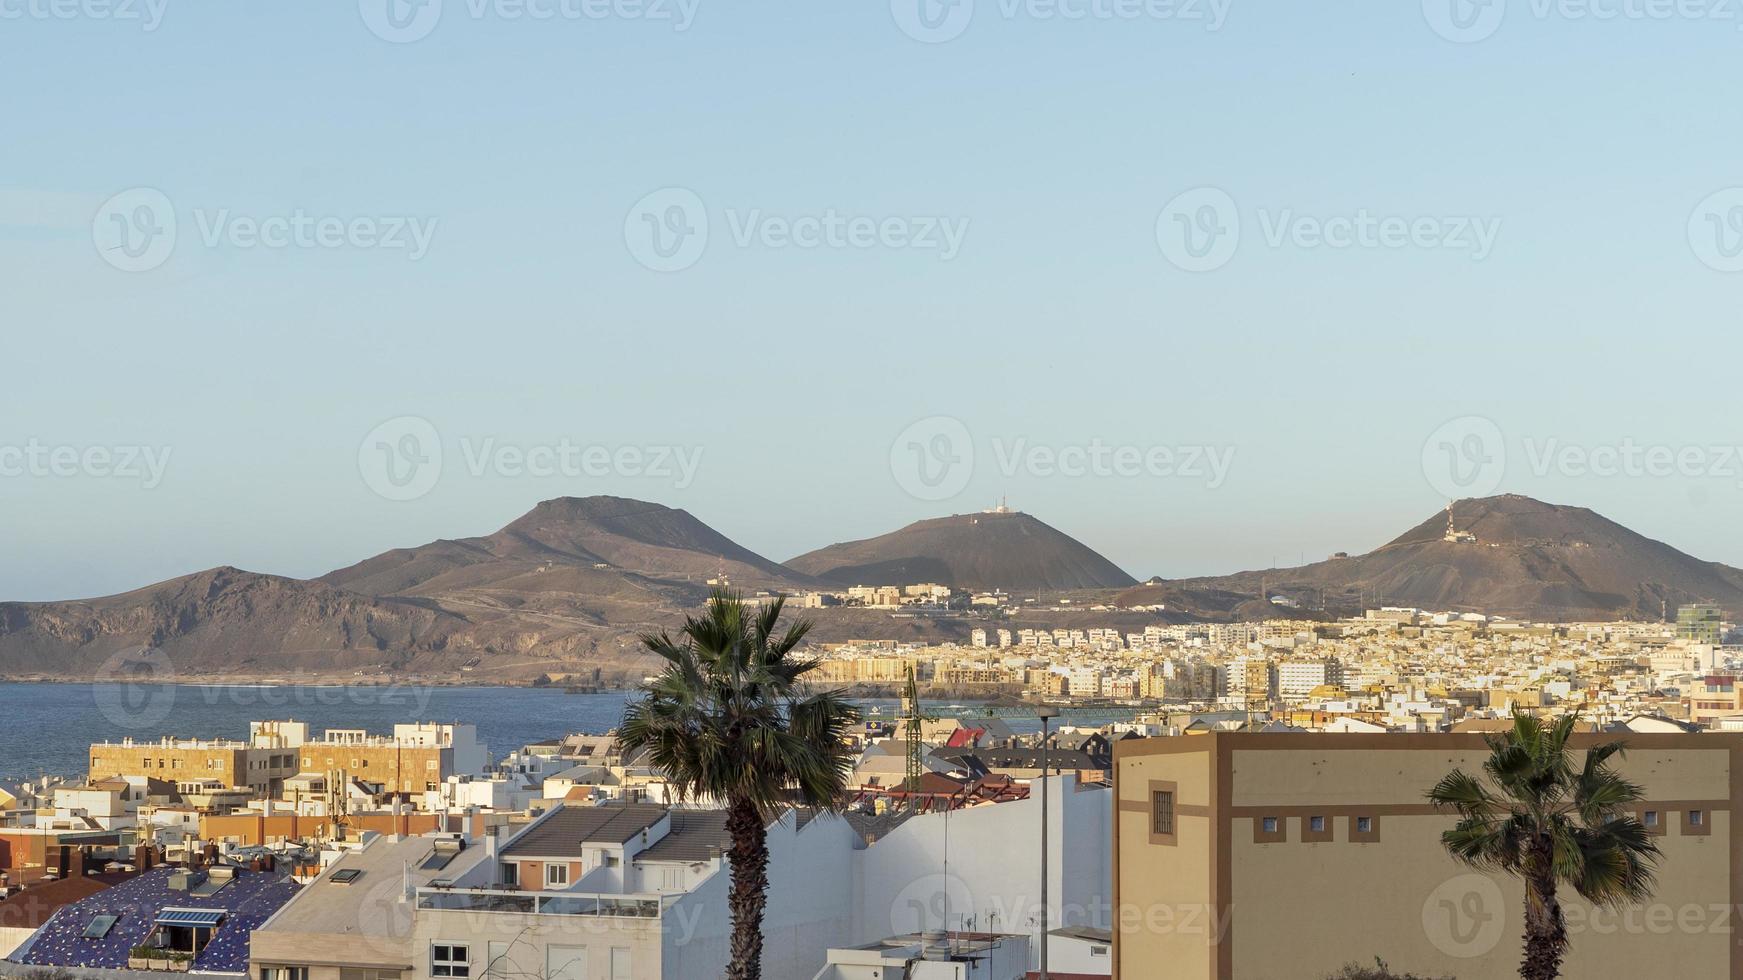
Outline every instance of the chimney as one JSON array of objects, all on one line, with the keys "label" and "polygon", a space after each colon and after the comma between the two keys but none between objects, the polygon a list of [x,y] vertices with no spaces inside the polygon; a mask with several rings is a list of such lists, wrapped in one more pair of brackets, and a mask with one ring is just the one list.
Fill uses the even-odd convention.
[{"label": "chimney", "polygon": [[81,878],[85,876],[86,860],[89,855],[86,847],[73,848],[70,856],[71,862],[67,876]]},{"label": "chimney", "polygon": [[70,845],[61,844],[58,848],[56,866],[57,877],[62,881],[72,876],[72,852],[74,848]]}]

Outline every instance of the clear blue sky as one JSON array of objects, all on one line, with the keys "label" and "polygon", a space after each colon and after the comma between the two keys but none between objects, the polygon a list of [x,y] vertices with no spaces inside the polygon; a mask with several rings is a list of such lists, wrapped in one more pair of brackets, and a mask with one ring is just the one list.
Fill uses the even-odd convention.
[{"label": "clear blue sky", "polygon": [[[687,30],[642,16],[540,20],[448,0],[432,32],[408,44],[378,38],[357,4],[219,4],[169,0],[155,29],[87,7],[56,17],[45,0],[0,1],[0,270],[0,467],[5,447],[168,447],[161,481],[21,466],[0,477],[0,600],[101,595],[218,564],[310,576],[394,546],[490,531],[547,497],[611,492],[680,506],[772,559],[998,498],[1071,532],[1139,576],[1215,573],[1372,547],[1445,505],[1423,465],[1424,440],[1450,419],[1482,415],[1505,434],[1504,489],[1587,506],[1702,557],[1743,564],[1743,459],[1705,475],[1598,475],[1532,465],[1526,444],[1743,445],[1733,384],[1743,276],[1704,264],[1688,229],[1697,204],[1743,181],[1737,21],[1576,18],[1514,0],[1493,36],[1462,44],[1438,35],[1419,4],[1233,0],[1218,31],[1195,19],[1060,17],[980,0],[960,37],[924,44],[905,34],[889,2],[698,4]],[[1001,472],[993,440],[1029,445],[1211,446],[1236,453],[1226,479]],[[704,453],[693,482],[643,475],[472,475],[464,455],[490,439],[509,445],[681,446]],[[1266,240],[1279,219],[1373,215],[1500,221],[1489,254],[1419,246],[1338,249]],[[836,214],[967,221],[959,249],[740,246],[740,224]],[[365,246],[245,248],[205,227],[300,212],[315,218],[436,221],[426,255]],[[386,500],[360,475],[359,448],[375,425],[407,415],[429,421],[443,445],[441,478],[414,500]],[[1214,186],[1236,203],[1242,234],[1234,257],[1213,271],[1183,271],[1158,244],[1158,216],[1177,194]],[[892,473],[891,445],[910,422],[953,417],[972,434],[977,464],[956,497],[920,500]],[[704,201],[710,233],[699,261],[675,273],[650,270],[625,241],[645,194],[675,186]],[[110,196],[138,187],[162,192],[177,222],[174,252],[148,271],[118,270],[98,249]]]}]

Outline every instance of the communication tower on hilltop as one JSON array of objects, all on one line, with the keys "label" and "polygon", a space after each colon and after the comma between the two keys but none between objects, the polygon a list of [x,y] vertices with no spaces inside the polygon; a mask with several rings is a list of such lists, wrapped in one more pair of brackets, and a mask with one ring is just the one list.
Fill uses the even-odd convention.
[{"label": "communication tower on hilltop", "polygon": [[1453,510],[1453,502],[1449,501],[1446,509],[1447,521],[1447,528],[1442,540],[1451,543],[1475,543],[1477,539],[1475,535],[1468,531],[1461,531],[1456,528]]}]

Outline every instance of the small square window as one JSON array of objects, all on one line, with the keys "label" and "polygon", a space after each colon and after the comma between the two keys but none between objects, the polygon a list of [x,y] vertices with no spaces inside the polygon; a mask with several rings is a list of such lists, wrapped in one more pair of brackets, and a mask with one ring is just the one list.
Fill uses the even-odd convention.
[{"label": "small square window", "polygon": [[1356,828],[1358,833],[1368,834],[1372,832],[1373,826],[1373,821],[1372,817],[1360,816],[1356,818]]},{"label": "small square window", "polygon": [[1279,822],[1277,817],[1263,817],[1262,822],[1263,832],[1267,834],[1274,834],[1278,832]]},{"label": "small square window", "polygon": [[1326,828],[1326,818],[1323,816],[1311,816],[1309,822],[1310,830],[1315,833],[1323,833]]},{"label": "small square window", "polygon": [[567,864],[559,863],[550,863],[545,865],[545,883],[549,886],[566,886],[569,882],[569,868]]},{"label": "small square window", "polygon": [[1704,825],[1704,812],[1701,810],[1690,810],[1688,813],[1688,824],[1692,827],[1699,827]]},{"label": "small square window", "polygon": [[1643,825],[1648,828],[1656,828],[1659,824],[1659,815],[1657,811],[1648,810],[1644,812],[1643,821]]}]

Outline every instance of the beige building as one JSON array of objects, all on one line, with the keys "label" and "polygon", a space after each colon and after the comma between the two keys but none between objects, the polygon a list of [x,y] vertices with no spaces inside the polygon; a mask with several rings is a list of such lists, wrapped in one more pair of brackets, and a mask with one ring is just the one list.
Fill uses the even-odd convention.
[{"label": "beige building", "polygon": [[[1475,873],[1450,859],[1438,839],[1457,819],[1428,805],[1425,792],[1455,767],[1476,774],[1489,753],[1480,735],[1217,734],[1124,741],[1115,748],[1114,945],[1116,978],[1298,980],[1336,973],[1344,964],[1382,958],[1397,971],[1462,980],[1510,980],[1516,976],[1523,928],[1521,886],[1511,878]],[[1595,910],[1565,888],[1563,895],[1572,943],[1563,973],[1570,977],[1638,977],[1677,976],[1743,978],[1743,948],[1733,937],[1743,878],[1743,823],[1733,819],[1743,805],[1743,734],[1628,734],[1623,772],[1648,790],[1637,815],[1657,836],[1664,854],[1654,900],[1640,908],[1617,913]],[[1576,746],[1588,746],[1615,736],[1577,735]]]},{"label": "beige building", "polygon": [[450,774],[481,774],[489,760],[472,724],[397,723],[391,735],[373,735],[364,730],[328,729],[318,739],[310,738],[306,723],[287,721],[251,722],[249,740],[165,738],[155,742],[126,741],[94,744],[90,750],[90,778],[145,777],[183,784],[197,783],[219,789],[241,789],[256,797],[278,797],[286,791],[286,782],[300,773],[331,774],[381,785],[384,792],[420,794],[438,788]]}]

